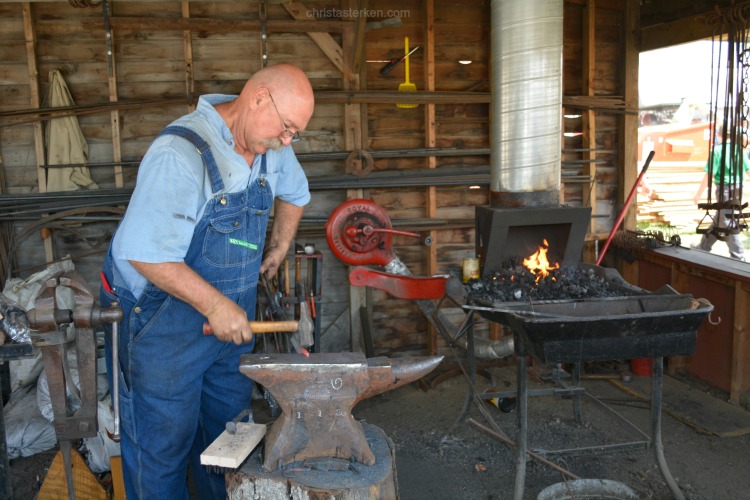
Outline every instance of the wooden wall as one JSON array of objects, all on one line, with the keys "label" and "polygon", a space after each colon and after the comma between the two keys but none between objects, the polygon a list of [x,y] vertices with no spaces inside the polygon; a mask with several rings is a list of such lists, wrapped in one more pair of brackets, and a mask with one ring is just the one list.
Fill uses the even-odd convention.
[{"label": "wooden wall", "polygon": [[[316,92],[316,110],[302,141],[294,145],[311,180],[344,176],[355,167],[342,159],[303,159],[308,153],[407,150],[404,154],[373,160],[374,172],[425,169],[423,187],[396,187],[392,182],[367,189],[315,189],[298,237],[298,243],[312,242],[324,254],[323,313],[324,350],[340,350],[358,346],[358,309],[364,297],[348,287],[348,271],[328,250],[323,231],[328,214],[347,197],[370,197],[385,208],[395,226],[427,228],[436,243],[428,248],[411,238],[394,238],[395,251],[415,275],[460,272],[462,260],[474,256],[474,207],[488,203],[487,184],[472,190],[466,180],[447,186],[430,186],[429,168],[489,166],[489,155],[415,156],[408,151],[421,148],[489,148],[490,0],[455,1],[411,0],[370,2],[366,12],[355,0],[319,0],[284,4],[266,2],[267,63],[291,62],[306,71]],[[79,9],[64,1],[0,2],[0,155],[4,180],[3,197],[46,190],[43,165],[43,115],[33,111],[45,107],[49,70],[60,69],[76,103],[76,113],[89,145],[92,176],[102,189],[133,187],[139,159],[160,129],[191,108],[197,96],[206,93],[237,93],[247,78],[262,66],[261,5],[252,1],[121,1],[110,3],[107,17],[103,5]],[[623,133],[627,79],[623,65],[627,19],[620,1],[569,0],[565,2],[564,114],[580,116],[565,119],[564,173],[576,178],[565,182],[563,198],[568,205],[594,205],[590,242],[607,235],[623,196],[622,171],[636,166],[625,164]],[[53,228],[52,237],[42,240],[40,218],[12,222],[16,236],[32,224],[40,224],[14,248],[4,277],[26,277],[49,261],[70,254],[93,286],[98,288],[98,266],[118,217],[108,213],[106,219]],[[442,345],[414,304],[376,291],[368,294],[373,310],[376,354],[424,353]],[[418,50],[410,58],[410,77],[423,101],[417,108],[403,109],[394,104],[405,97],[396,91],[404,80],[404,64],[382,77],[379,72],[384,60],[403,55],[405,35]],[[400,26],[366,26],[399,14]],[[111,56],[105,27],[107,18],[111,28]],[[458,64],[458,59],[471,59],[471,65]]]}]

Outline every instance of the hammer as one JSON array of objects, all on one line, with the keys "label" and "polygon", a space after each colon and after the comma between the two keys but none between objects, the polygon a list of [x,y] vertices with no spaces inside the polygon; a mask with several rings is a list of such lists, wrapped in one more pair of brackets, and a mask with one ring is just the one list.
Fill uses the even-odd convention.
[{"label": "hammer", "polygon": [[[285,333],[292,333],[291,340],[292,345],[297,352],[307,355],[309,354],[306,348],[314,344],[313,330],[314,326],[305,302],[300,302],[300,316],[299,320],[280,321],[250,321],[248,322],[253,334],[262,334],[282,332]],[[205,322],[203,326],[203,335],[212,335],[213,331],[209,323]]]}]

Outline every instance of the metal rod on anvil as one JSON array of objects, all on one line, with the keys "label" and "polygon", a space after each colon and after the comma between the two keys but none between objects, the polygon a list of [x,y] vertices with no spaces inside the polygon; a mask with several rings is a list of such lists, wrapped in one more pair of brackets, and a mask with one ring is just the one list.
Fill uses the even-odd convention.
[{"label": "metal rod on anvil", "polygon": [[632,188],[629,195],[622,208],[614,225],[596,262],[596,265],[600,265],[614,237],[614,236],[623,220],[626,213],[636,193],[637,188],[646,172],[655,154],[656,153],[652,150],[649,154],[645,162],[642,170]]}]

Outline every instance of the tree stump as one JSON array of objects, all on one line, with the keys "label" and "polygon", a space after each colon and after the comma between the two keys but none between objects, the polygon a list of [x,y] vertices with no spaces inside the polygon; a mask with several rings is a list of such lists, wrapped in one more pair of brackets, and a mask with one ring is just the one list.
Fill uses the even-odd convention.
[{"label": "tree stump", "polygon": [[[338,459],[309,461],[293,463],[269,473],[263,470],[263,459],[259,446],[238,470],[227,473],[227,499],[232,500],[257,499],[268,500],[279,500],[298,499],[313,500],[334,499],[339,500],[398,499],[398,492],[394,444],[381,429],[373,425],[362,423],[363,430],[376,460],[373,466]],[[346,470],[330,470],[340,468]]]}]

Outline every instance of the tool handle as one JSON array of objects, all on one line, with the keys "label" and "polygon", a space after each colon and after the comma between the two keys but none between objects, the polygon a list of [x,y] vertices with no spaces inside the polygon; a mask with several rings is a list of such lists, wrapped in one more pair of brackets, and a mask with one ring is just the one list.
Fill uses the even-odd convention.
[{"label": "tool handle", "polygon": [[405,83],[410,83],[409,64],[407,57],[409,53],[409,38],[405,36],[405,54],[404,59],[406,60],[405,63]]},{"label": "tool handle", "polygon": [[[278,332],[293,333],[298,330],[298,321],[249,321],[248,323],[254,335],[255,334],[274,333]],[[203,326],[203,335],[213,335],[213,330],[209,323],[205,322]]]}]

